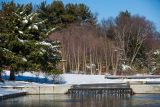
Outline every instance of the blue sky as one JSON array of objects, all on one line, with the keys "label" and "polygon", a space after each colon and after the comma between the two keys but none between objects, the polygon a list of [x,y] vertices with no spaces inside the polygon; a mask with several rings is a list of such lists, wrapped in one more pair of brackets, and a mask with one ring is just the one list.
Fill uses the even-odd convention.
[{"label": "blue sky", "polygon": [[[160,30],[160,0],[62,0],[65,4],[68,3],[84,3],[89,6],[92,12],[94,13],[98,13],[98,19],[99,21],[104,18],[114,17],[118,15],[120,11],[124,11],[127,10],[133,14],[137,14],[141,16],[145,16],[148,19],[154,22],[158,30]],[[20,3],[28,3],[32,2],[34,4],[40,3],[41,1],[45,1],[43,0],[14,0],[15,2]],[[45,0],[49,3],[50,3],[54,0]],[[4,1],[11,1],[9,0],[3,0]],[[1,0],[0,1],[3,1]]]}]

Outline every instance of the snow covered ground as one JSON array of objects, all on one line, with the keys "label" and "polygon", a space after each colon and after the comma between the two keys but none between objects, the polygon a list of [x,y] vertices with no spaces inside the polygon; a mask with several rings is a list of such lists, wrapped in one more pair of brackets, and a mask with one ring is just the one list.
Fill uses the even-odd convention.
[{"label": "snow covered ground", "polygon": [[[53,76],[47,76],[43,73],[39,73],[38,75],[34,72],[22,72],[24,73],[20,73],[16,75],[16,80],[19,80],[14,82],[8,81],[4,81],[6,82],[2,85],[5,86],[3,85],[14,86],[22,86],[26,85],[24,86],[37,85],[53,85],[53,83],[70,84],[84,84],[101,83],[122,83],[125,81],[121,80],[113,80],[105,79],[105,75],[94,75],[78,74],[62,74],[58,76],[55,76],[53,81]],[[9,79],[10,71],[5,70],[2,74],[4,79],[8,80]],[[1,84],[0,86],[2,86]]]},{"label": "snow covered ground", "polygon": [[78,74],[63,74],[61,75],[62,77],[66,82],[66,84],[86,84],[101,83],[124,83],[124,81],[122,80],[115,80],[105,79],[105,75],[92,75]]},{"label": "snow covered ground", "polygon": [[[160,78],[154,79],[107,79],[106,80],[105,75],[94,75],[78,74],[62,74],[58,76],[55,76],[53,81],[53,76],[47,76],[43,73],[39,73],[38,75],[34,72],[24,72],[16,75],[16,80],[19,80],[14,82],[9,81],[5,81],[5,83],[0,83],[0,86],[32,86],[37,85],[35,86],[48,85],[56,85],[57,83],[64,84],[71,84],[69,85],[76,84],[86,84],[103,83],[125,83],[129,81],[134,81],[151,82],[155,82],[160,83]],[[4,71],[3,74],[3,78],[8,79],[9,77],[10,71]]]},{"label": "snow covered ground", "polygon": [[[12,83],[15,84],[19,84],[20,86],[25,85],[39,85],[44,84],[42,85],[51,84],[53,85],[53,83],[68,84],[85,84],[102,83],[123,83],[127,81],[128,80],[122,79],[107,79],[106,80],[105,75],[95,75],[79,74],[62,74],[58,76],[52,77],[54,76],[49,75],[47,76],[46,74],[42,73],[37,74],[36,72],[21,72],[17,74],[16,75],[16,80],[18,80],[18,82],[16,83]],[[7,80],[9,79],[10,71],[6,70],[3,73],[3,78]],[[9,84],[13,84],[8,81],[5,81]],[[26,82],[21,82],[24,81]],[[54,77],[54,81],[53,79]]]},{"label": "snow covered ground", "polygon": [[101,83],[122,83],[133,82],[137,82],[137,81],[145,83],[160,83],[160,78],[153,79],[149,78],[143,79],[107,79],[106,80],[105,75],[92,75],[76,74],[62,74],[61,76],[63,77],[66,82],[66,84],[86,84]]}]

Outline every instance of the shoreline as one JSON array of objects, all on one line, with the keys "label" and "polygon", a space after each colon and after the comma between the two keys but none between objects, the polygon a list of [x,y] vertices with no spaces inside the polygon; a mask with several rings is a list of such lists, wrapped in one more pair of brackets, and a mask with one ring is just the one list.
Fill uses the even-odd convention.
[{"label": "shoreline", "polygon": [[[125,76],[125,78],[121,77],[117,77],[120,79],[106,79],[104,75],[89,75],[71,74],[65,74],[61,75],[66,82],[66,84],[55,84],[41,83],[22,81],[5,81],[4,83],[0,83],[0,93],[2,89],[4,90],[9,94],[9,92],[7,92],[7,90],[16,90],[15,94],[13,93],[12,93],[9,95],[1,94],[0,99],[10,98],[19,96],[24,95],[35,95],[60,94],[65,94],[67,93],[69,89],[73,88],[74,85],[94,85],[97,87],[101,87],[102,83],[103,85],[112,84],[120,84],[125,83],[123,84],[128,84],[134,93],[135,94],[160,94],[160,78],[153,79],[153,78],[148,77],[148,76],[142,79],[138,78],[141,76],[136,76],[136,79],[130,78],[130,76],[128,77]],[[91,88],[90,86],[89,88]],[[3,97],[1,96],[3,95]],[[96,84],[98,85],[95,85]]]},{"label": "shoreline", "polygon": [[[46,85],[48,84],[39,85],[35,84],[29,85],[21,85],[17,86],[19,85],[14,86],[16,85],[11,86],[13,85],[8,85],[0,86],[0,90],[6,91],[5,93],[10,94],[8,93],[7,92],[7,91],[13,93],[20,92],[20,93],[25,92],[27,93],[25,94],[40,94],[38,95],[45,94],[65,94],[67,93],[69,89],[73,88],[73,86],[78,85],[85,85],[90,87],[90,85],[96,85],[97,87],[102,85],[113,84],[113,85],[118,84],[123,84],[121,83],[95,83],[97,84],[93,83],[95,84],[71,84],[73,85],[69,84],[52,84],[52,85],[50,84]],[[143,81],[125,81],[125,83],[129,85],[129,86],[133,91],[136,94],[155,94],[160,93],[160,84],[155,82],[156,83],[150,83]],[[0,96],[2,95],[0,92]]]},{"label": "shoreline", "polygon": [[[0,100],[22,96],[29,95],[47,95],[54,94],[52,95],[57,94],[66,94],[68,90],[72,88],[73,85],[68,85],[65,84],[61,85],[45,86],[1,86],[0,89],[1,90],[0,93]],[[132,82],[130,83],[130,87],[134,93],[135,94],[160,94],[160,84],[147,84],[140,82],[135,81],[137,82]]]},{"label": "shoreline", "polygon": [[27,92],[25,91],[13,89],[10,89],[0,88],[0,101],[5,99],[17,97],[27,95]]}]

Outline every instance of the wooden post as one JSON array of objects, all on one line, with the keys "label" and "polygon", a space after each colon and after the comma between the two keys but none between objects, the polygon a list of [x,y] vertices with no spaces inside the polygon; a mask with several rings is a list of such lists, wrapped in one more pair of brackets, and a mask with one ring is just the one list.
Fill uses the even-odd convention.
[{"label": "wooden post", "polygon": [[62,64],[62,68],[64,74],[66,71],[65,66],[66,60],[63,59],[61,60]]}]

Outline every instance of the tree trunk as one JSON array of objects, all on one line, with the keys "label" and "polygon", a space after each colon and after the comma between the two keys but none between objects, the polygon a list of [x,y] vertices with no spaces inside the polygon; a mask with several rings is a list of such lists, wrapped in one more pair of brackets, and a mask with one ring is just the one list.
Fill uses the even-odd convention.
[{"label": "tree trunk", "polygon": [[91,48],[90,50],[90,74],[92,75],[93,74],[92,61]]},{"label": "tree trunk", "polygon": [[2,72],[3,70],[1,68],[3,66],[0,66],[0,78],[0,82],[4,82],[2,78]]},{"label": "tree trunk", "polygon": [[10,76],[9,80],[14,81],[15,79],[15,70],[11,70],[10,72]]},{"label": "tree trunk", "polygon": [[2,77],[1,72],[0,70],[0,81],[2,81]]}]

